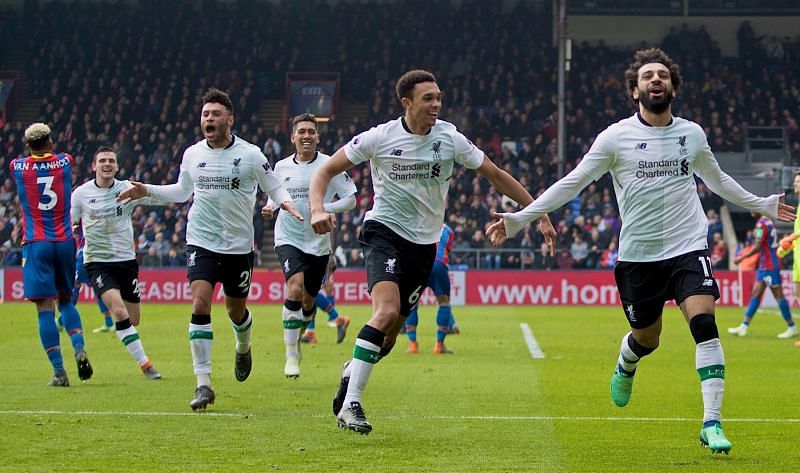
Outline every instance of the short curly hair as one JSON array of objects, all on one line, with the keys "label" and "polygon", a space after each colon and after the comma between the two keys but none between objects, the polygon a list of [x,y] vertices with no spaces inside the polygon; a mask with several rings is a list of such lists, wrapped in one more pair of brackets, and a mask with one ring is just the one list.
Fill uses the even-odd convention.
[{"label": "short curly hair", "polygon": [[233,115],[233,107],[232,102],[229,96],[224,92],[216,88],[211,87],[207,90],[202,97],[203,105],[210,103],[217,103],[225,107],[230,114]]},{"label": "short curly hair", "polygon": [[396,84],[396,92],[398,100],[402,100],[404,98],[413,99],[413,89],[417,83],[430,82],[436,82],[436,77],[429,71],[417,69],[419,70],[412,70],[405,73],[399,78]]},{"label": "short curly hair", "polygon": [[[633,60],[624,74],[629,94],[638,86],[638,77],[639,69],[645,65],[651,63],[661,63],[669,69],[672,86],[674,91],[677,91],[682,81],[682,77],[680,73],[680,68],[665,52],[658,48],[650,48],[637,51],[634,53]],[[638,99],[633,99],[634,103],[638,104]]]}]

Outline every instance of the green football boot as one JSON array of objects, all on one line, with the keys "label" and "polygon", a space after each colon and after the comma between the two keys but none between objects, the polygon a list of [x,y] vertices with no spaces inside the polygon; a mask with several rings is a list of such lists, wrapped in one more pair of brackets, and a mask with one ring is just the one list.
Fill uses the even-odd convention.
[{"label": "green football boot", "polygon": [[610,389],[612,401],[619,407],[625,407],[629,402],[632,394],[633,376],[629,376],[621,372],[616,368],[611,378]]},{"label": "green football boot", "polygon": [[700,433],[700,439],[701,445],[708,447],[712,453],[720,453],[729,454],[732,447],[731,442],[726,437],[722,429],[721,424],[717,423],[703,428]]}]

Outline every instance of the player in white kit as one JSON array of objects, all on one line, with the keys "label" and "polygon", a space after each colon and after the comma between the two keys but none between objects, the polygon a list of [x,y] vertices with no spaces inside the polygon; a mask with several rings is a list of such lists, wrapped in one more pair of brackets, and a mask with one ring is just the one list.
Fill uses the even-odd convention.
[{"label": "player in white kit", "polygon": [[165,203],[154,199],[144,199],[137,201],[117,202],[117,196],[130,187],[129,181],[114,179],[119,167],[116,154],[112,148],[104,146],[99,148],[93,157],[92,168],[95,172],[95,179],[88,181],[74,190],[71,201],[71,217],[73,224],[81,226],[85,242],[83,250],[84,269],[95,292],[109,310],[116,327],[115,333],[148,379],[159,380],[161,376],[146,355],[136,327],[140,321],[140,301],[138,272],[131,215],[137,205],[162,205]]},{"label": "player in white kit", "polygon": [[[287,296],[282,311],[286,353],[285,376],[299,378],[301,354],[299,344],[302,329],[314,318],[316,311],[316,298],[323,281],[331,252],[331,240],[328,234],[317,235],[311,227],[309,202],[308,198],[310,181],[314,172],[331,158],[316,150],[319,139],[317,132],[317,121],[313,114],[305,113],[293,118],[291,141],[295,146],[296,152],[276,163],[274,172],[291,197],[296,207],[306,220],[300,221],[285,212],[279,212],[275,227],[275,248],[280,260],[287,286]],[[334,223],[333,214],[354,209],[356,188],[351,178],[345,172],[334,177],[324,199],[324,208]],[[262,210],[262,215],[271,218],[275,204],[270,200]],[[339,329],[346,329],[349,319],[341,318]]]},{"label": "player in white kit", "polygon": [[205,138],[184,151],[177,183],[169,185],[154,185],[132,182],[133,187],[119,195],[121,201],[149,196],[171,202],[185,202],[194,194],[194,200],[187,220],[187,274],[192,294],[192,315],[189,327],[189,338],[197,387],[190,403],[191,410],[204,409],[215,401],[215,394],[211,386],[211,351],[213,336],[211,321],[211,304],[215,285],[222,282],[226,308],[236,339],[234,374],[239,382],[246,380],[252,368],[251,343],[252,316],[246,306],[250,287],[254,258],[253,211],[255,207],[257,186],[268,193],[275,202],[282,202],[280,207],[299,219],[303,218],[295,209],[288,195],[273,172],[267,159],[257,147],[230,133],[234,118],[230,98],[222,91],[210,89],[204,94],[200,125]]},{"label": "player in white kit", "polygon": [[[501,192],[524,206],[533,200],[529,193],[510,175],[496,166],[450,123],[438,119],[442,95],[433,73],[413,69],[397,79],[396,93],[404,109],[404,116],[375,127],[355,137],[318,170],[312,181],[310,193],[312,225],[317,234],[329,232],[333,227],[322,202],[332,178],[354,166],[369,161],[374,191],[374,206],[367,212],[360,237],[368,275],[368,284],[372,300],[372,316],[357,336],[352,360],[345,364],[339,387],[333,401],[333,410],[340,427],[367,434],[372,430],[361,405],[362,394],[374,365],[391,350],[410,310],[416,305],[432,268],[444,217],[446,197],[455,162],[476,170]],[[545,214],[540,220],[540,227],[549,243],[555,240],[555,231]]]},{"label": "player in white kit", "polygon": [[662,50],[655,48],[637,51],[625,75],[629,92],[638,109],[636,114],[612,125],[598,135],[591,148],[574,170],[544,192],[534,203],[515,213],[492,213],[500,219],[486,230],[493,244],[499,245],[542,214],[559,208],[589,184],[607,172],[611,173],[623,223],[619,246],[619,261],[614,270],[623,308],[632,330],[623,337],[621,349],[611,381],[611,397],[616,406],[625,407],[631,398],[633,378],[639,360],[657,348],[662,327],[662,309],[667,300],[674,299],[684,314],[696,344],[696,368],[700,376],[704,411],[700,442],[714,452],[730,452],[731,446],[721,427],[721,410],[724,388],[725,363],[714,315],[715,305],[719,292],[711,267],[707,243],[707,221],[696,191],[695,175],[701,178],[710,189],[730,202],[785,222],[794,221],[794,208],[780,202],[781,194],[762,198],[749,193],[720,169],[701,127],[695,123],[672,115],[671,103],[681,82],[680,69]]}]

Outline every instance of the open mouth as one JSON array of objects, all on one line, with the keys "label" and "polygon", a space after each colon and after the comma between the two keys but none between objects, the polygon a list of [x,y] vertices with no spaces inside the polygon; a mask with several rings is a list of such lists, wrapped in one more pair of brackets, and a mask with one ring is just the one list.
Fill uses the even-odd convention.
[{"label": "open mouth", "polygon": [[213,125],[206,125],[205,130],[206,133],[208,134],[212,134],[216,131],[216,127]]},{"label": "open mouth", "polygon": [[666,90],[662,87],[664,86],[657,85],[650,88],[649,92],[652,96],[656,97],[664,95],[665,91]]}]

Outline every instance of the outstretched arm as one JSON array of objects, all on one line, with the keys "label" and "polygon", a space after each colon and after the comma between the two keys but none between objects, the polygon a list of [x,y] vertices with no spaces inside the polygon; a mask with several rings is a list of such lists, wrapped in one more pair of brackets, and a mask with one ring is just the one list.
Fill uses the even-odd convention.
[{"label": "outstretched arm", "polygon": [[[488,157],[484,156],[483,163],[477,169],[478,172],[489,180],[501,193],[510,197],[522,206],[526,206],[533,202],[533,198],[520,183],[505,171],[497,167]],[[555,243],[556,233],[549,218],[546,213],[537,217],[539,221],[537,228],[543,234],[545,241],[550,249],[551,255],[555,256]],[[497,216],[495,211],[492,216]]]},{"label": "outstretched arm", "polygon": [[507,238],[512,237],[529,223],[561,207],[574,197],[584,188],[594,180],[592,176],[584,172],[580,165],[545,191],[538,199],[520,211],[509,213],[492,212],[492,216],[501,219],[488,227],[486,233],[493,245],[500,246]]},{"label": "outstretched arm", "polygon": [[757,212],[774,220],[785,222],[793,222],[795,218],[795,208],[780,201],[785,194],[775,194],[765,198],[756,196],[743,188],[720,168],[709,147],[705,147],[698,155],[695,161],[695,173],[700,177],[710,190],[726,200],[752,211]]}]

